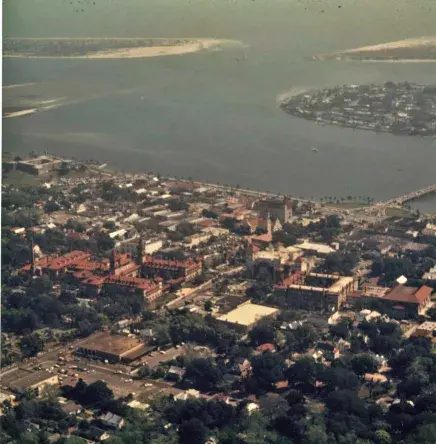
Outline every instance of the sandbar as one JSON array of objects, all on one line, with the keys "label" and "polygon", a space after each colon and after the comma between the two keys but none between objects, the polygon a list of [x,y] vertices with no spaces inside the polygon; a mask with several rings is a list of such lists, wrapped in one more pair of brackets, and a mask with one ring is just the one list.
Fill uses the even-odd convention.
[{"label": "sandbar", "polygon": [[[43,59],[47,58],[66,59],[109,59],[132,58],[145,58],[162,56],[179,55],[193,53],[209,49],[219,49],[222,45],[235,44],[241,44],[241,42],[231,40],[219,39],[187,39],[184,42],[172,45],[166,45],[158,44],[151,46],[143,46],[118,48],[89,52],[88,54],[66,55],[34,55],[26,53],[8,53],[4,54],[4,58],[34,58]],[[91,39],[94,40],[110,40],[103,38]],[[69,39],[73,41],[82,39]],[[37,40],[44,40],[42,39],[34,39]],[[62,40],[60,39],[52,39],[55,40]],[[119,40],[114,38],[113,40]]]},{"label": "sandbar", "polygon": [[436,62],[436,36],[428,36],[426,37],[413,38],[361,47],[330,54],[323,54],[312,58],[318,60],[356,60],[370,62],[388,62],[413,63]]},{"label": "sandbar", "polygon": [[3,117],[4,119],[8,118],[19,117],[35,113],[38,110],[35,108],[31,109],[28,109],[14,112],[8,113],[6,113]]}]

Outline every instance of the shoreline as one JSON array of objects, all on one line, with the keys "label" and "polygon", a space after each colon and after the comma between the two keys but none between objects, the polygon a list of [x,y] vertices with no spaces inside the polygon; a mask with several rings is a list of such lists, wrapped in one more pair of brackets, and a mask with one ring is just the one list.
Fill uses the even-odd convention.
[{"label": "shoreline", "polygon": [[[113,49],[98,51],[93,53],[82,55],[59,56],[55,55],[7,54],[3,54],[3,58],[48,59],[111,59],[134,58],[147,58],[163,56],[177,55],[181,55],[200,52],[204,50],[218,48],[224,44],[236,43],[241,44],[241,42],[235,40],[217,39],[194,39],[182,44],[165,46],[161,45]],[[108,38],[94,39],[97,40],[112,40]],[[85,39],[63,39],[66,40],[87,40]],[[44,39],[47,40],[58,40],[56,39]],[[38,41],[43,39],[34,39]],[[112,39],[115,40],[123,40],[121,39]],[[127,40],[134,40],[132,39],[124,39]]]}]

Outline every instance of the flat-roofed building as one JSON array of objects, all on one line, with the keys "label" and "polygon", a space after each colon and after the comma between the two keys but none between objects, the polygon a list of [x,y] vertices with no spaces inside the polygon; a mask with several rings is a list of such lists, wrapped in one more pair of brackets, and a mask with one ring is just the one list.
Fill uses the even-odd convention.
[{"label": "flat-roofed building", "polygon": [[42,155],[35,158],[17,161],[16,166],[17,169],[26,172],[30,174],[39,175],[47,174],[54,170],[58,169],[64,161],[55,157],[46,155]]},{"label": "flat-roofed building", "polygon": [[83,356],[105,360],[112,362],[131,361],[138,358],[147,352],[148,348],[140,339],[119,335],[115,335],[105,332],[103,333],[98,333],[91,336],[76,349],[76,353]]},{"label": "flat-roofed building", "polygon": [[358,282],[356,278],[351,276],[341,276],[317,273],[308,273],[305,275],[300,275],[299,283],[292,283],[288,284],[287,281],[274,286],[274,296],[284,298],[284,302],[291,307],[296,308],[310,310],[322,310],[335,311],[341,307],[345,302],[348,295],[354,292],[358,287]]},{"label": "flat-roofed building", "polygon": [[254,207],[259,211],[260,217],[266,220],[271,217],[273,220],[278,219],[282,225],[288,222],[292,217],[292,204],[291,200],[286,197],[282,199],[263,199],[258,202]]},{"label": "flat-roofed building", "polygon": [[436,322],[428,321],[426,321],[418,326],[413,333],[413,336],[433,337],[436,331]]},{"label": "flat-roofed building", "polygon": [[19,379],[12,382],[9,386],[10,390],[16,393],[21,394],[31,391],[36,395],[34,396],[40,396],[44,389],[59,383],[58,376],[47,371],[41,371],[33,373],[29,372],[29,374],[24,376]]},{"label": "flat-roofed building", "polygon": [[230,327],[240,331],[248,331],[262,319],[264,318],[276,316],[279,312],[279,310],[275,308],[250,303],[252,302],[247,301],[228,313],[221,316],[217,320],[226,324]]},{"label": "flat-roofed building", "polygon": [[324,256],[334,252],[336,250],[329,246],[329,245],[310,242],[306,241],[301,244],[297,245],[296,246],[296,247],[308,253],[314,254],[315,255]]}]

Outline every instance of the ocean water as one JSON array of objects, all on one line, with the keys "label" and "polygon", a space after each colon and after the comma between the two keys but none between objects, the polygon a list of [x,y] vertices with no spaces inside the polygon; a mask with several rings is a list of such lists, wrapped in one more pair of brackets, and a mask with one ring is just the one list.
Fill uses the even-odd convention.
[{"label": "ocean water", "polygon": [[[4,89],[4,106],[15,106],[59,98],[59,106],[25,117],[6,119],[3,123],[3,149],[24,154],[34,150],[85,158],[93,158],[125,170],[150,171],[292,194],[296,196],[370,196],[382,200],[436,182],[436,139],[398,136],[325,126],[293,117],[278,109],[278,97],[290,89],[310,89],[339,84],[407,81],[423,84],[436,83],[436,63],[378,63],[311,61],[308,57],[321,53],[413,37],[436,34],[436,6],[433,1],[383,0],[331,0],[327,1],[283,0],[100,0],[82,2],[64,0],[5,0],[4,36],[23,37],[208,37],[239,40],[241,45],[221,51],[143,59],[89,60],[5,59],[3,67],[4,84],[33,83],[25,87]],[[436,198],[424,201],[425,211],[436,211]]]}]

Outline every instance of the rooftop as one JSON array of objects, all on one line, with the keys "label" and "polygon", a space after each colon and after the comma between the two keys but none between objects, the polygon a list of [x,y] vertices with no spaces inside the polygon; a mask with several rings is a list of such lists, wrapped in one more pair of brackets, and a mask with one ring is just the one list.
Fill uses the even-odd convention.
[{"label": "rooftop", "polygon": [[433,291],[431,287],[423,286],[418,289],[415,287],[407,287],[399,284],[386,294],[381,299],[409,303],[415,303],[420,304],[424,302],[427,298],[431,296],[432,291]]},{"label": "rooftop", "polygon": [[106,332],[103,334],[100,333],[92,336],[80,344],[80,348],[92,350],[115,355],[122,355],[127,353],[144,344],[138,339],[120,335],[112,335]]},{"label": "rooftop", "polygon": [[436,322],[430,321],[426,321],[417,327],[418,330],[425,330],[429,332],[436,330]]},{"label": "rooftop", "polygon": [[127,276],[123,276],[111,275],[106,278],[104,283],[110,285],[117,285],[129,287],[134,287],[148,291],[152,290],[156,288],[158,284],[156,284],[153,280],[149,279]]},{"label": "rooftop", "polygon": [[324,244],[321,244],[313,243],[305,241],[305,242],[296,246],[300,249],[305,250],[315,251],[320,254],[326,254],[333,253],[335,250],[329,246]]},{"label": "rooftop", "polygon": [[57,376],[52,374],[47,371],[40,371],[35,373],[31,373],[17,380],[10,384],[10,388],[14,390],[26,390],[26,389],[34,386],[52,378]]},{"label": "rooftop", "polygon": [[259,305],[250,303],[246,303],[239,306],[235,309],[224,315],[218,318],[218,320],[226,322],[238,324],[248,326],[252,325],[263,317],[272,315],[278,312],[279,310],[275,308]]}]

